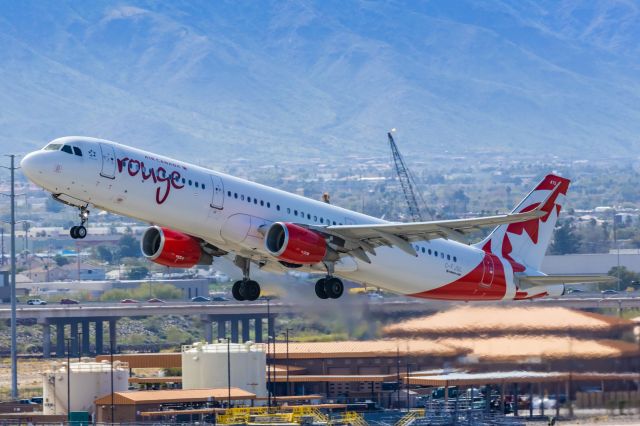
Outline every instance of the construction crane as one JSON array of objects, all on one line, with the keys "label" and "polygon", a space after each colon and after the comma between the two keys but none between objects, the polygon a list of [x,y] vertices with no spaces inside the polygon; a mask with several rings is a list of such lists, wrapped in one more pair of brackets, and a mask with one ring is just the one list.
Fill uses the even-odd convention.
[{"label": "construction crane", "polygon": [[[414,189],[415,182],[409,170],[406,165],[402,156],[394,140],[391,132],[396,131],[393,128],[392,131],[387,133],[390,146],[395,167],[404,195],[408,208],[409,215],[412,221],[417,222],[424,220],[417,201],[416,192]],[[418,192],[418,195],[424,203],[424,201]]]}]

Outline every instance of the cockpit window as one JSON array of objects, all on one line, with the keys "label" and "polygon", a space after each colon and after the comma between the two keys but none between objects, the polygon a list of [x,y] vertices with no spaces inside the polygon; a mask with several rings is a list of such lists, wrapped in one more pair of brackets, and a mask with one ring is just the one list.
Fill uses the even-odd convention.
[{"label": "cockpit window", "polygon": [[56,151],[58,150],[63,146],[60,144],[51,143],[46,146],[45,146],[44,150],[51,151]]},{"label": "cockpit window", "polygon": [[64,145],[61,150],[62,151],[73,155],[71,146],[67,145]]},{"label": "cockpit window", "polygon": [[74,154],[78,156],[82,156],[82,152],[80,148],[74,146],[73,148]]}]

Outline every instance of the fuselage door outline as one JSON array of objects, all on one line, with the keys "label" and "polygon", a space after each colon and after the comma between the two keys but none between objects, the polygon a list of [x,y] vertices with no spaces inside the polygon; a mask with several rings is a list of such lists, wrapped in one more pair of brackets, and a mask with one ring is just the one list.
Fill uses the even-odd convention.
[{"label": "fuselage door outline", "polygon": [[212,190],[212,197],[210,207],[220,210],[222,210],[224,205],[224,187],[222,179],[216,175],[211,175]]},{"label": "fuselage door outline", "polygon": [[100,176],[111,179],[115,179],[115,173],[116,165],[115,152],[113,146],[103,143],[99,143],[100,147],[102,160],[102,166]]}]

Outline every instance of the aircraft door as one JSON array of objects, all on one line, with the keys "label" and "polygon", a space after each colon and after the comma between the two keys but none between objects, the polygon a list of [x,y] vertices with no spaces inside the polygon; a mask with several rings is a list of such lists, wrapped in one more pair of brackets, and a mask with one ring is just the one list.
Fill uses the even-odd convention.
[{"label": "aircraft door", "polygon": [[221,210],[223,209],[224,199],[224,187],[222,179],[216,175],[211,175],[212,191],[212,197],[210,205],[213,208]]},{"label": "aircraft door", "polygon": [[481,281],[481,285],[485,287],[490,287],[493,281],[495,273],[495,267],[493,257],[491,254],[485,254],[483,261],[483,276]]},{"label": "aircraft door", "polygon": [[116,163],[115,152],[114,147],[108,144],[100,143],[101,156],[102,160],[102,165],[100,175],[106,178],[113,179],[115,178],[115,173]]}]

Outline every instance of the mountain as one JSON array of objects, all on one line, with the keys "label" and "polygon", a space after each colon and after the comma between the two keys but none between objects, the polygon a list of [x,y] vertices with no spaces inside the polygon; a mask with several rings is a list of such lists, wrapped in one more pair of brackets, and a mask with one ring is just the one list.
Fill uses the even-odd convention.
[{"label": "mountain", "polygon": [[397,126],[402,151],[420,159],[434,154],[487,151],[510,155],[535,153],[576,157],[637,156],[640,140],[640,3],[629,1],[470,1],[320,1],[316,2],[154,1],[26,1],[0,3],[0,149],[25,152],[61,135],[80,134],[101,137],[190,160],[221,165],[230,157],[272,162],[293,158],[339,159],[346,155],[387,154],[385,131]]}]

